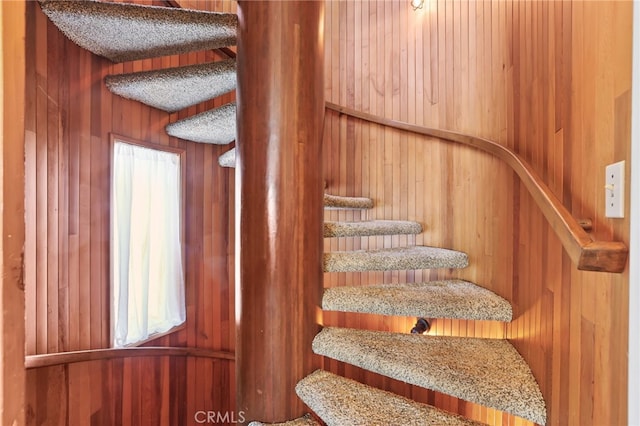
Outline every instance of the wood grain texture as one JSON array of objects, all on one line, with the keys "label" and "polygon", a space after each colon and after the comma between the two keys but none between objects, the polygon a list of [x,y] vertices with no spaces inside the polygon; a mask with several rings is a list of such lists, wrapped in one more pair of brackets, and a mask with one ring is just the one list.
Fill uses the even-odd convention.
[{"label": "wood grain texture", "polygon": [[24,40],[26,21],[25,6],[24,2],[3,2],[0,6],[0,24],[1,42],[0,65],[0,202],[2,209],[0,223],[0,424],[24,425],[25,373],[23,362],[25,350],[25,332],[24,317],[25,309],[23,263],[25,236],[25,205],[24,201],[25,189],[23,185],[25,181],[25,132],[25,44]]},{"label": "wood grain texture", "polygon": [[234,364],[231,360],[199,359],[197,368],[201,371],[215,374],[201,374],[201,393],[198,401],[192,404],[185,400],[187,381],[177,380],[188,372],[187,365],[194,358],[166,356],[150,356],[148,357],[122,358],[75,363],[27,370],[27,383],[26,424],[124,425],[165,426],[198,424],[195,417],[199,411],[208,411],[226,413],[235,402],[228,385],[228,378],[233,376]]},{"label": "wood grain texture", "polygon": [[214,351],[207,349],[183,347],[155,347],[147,346],[145,347],[137,347],[110,349],[96,349],[81,351],[63,352],[47,354],[26,356],[25,360],[24,367],[28,369],[47,367],[66,364],[117,358],[168,356],[210,358],[228,360],[234,360],[236,356],[232,353],[223,351]]},{"label": "wood grain texture", "polygon": [[[604,218],[604,165],[629,158],[631,47],[631,6],[629,2],[425,0],[425,7],[414,12],[406,1],[326,2],[325,94],[327,101],[395,121],[473,135],[508,147],[523,158],[573,217],[592,220],[591,235],[595,240],[628,242],[629,220]],[[360,285],[461,277],[493,290],[513,303],[514,321],[509,324],[435,319],[431,334],[509,338],[532,367],[548,406],[548,424],[626,424],[626,357],[629,283],[626,268],[619,275],[578,270],[519,177],[490,155],[425,136],[413,136],[328,111],[325,118],[325,177],[331,194],[371,196],[376,206],[367,213],[326,212],[326,220],[390,219],[416,220],[424,225],[424,232],[405,242],[454,248],[469,253],[470,266],[462,271],[422,271],[325,275],[325,286]],[[325,359],[325,368],[493,424],[526,424],[521,419],[402,384]],[[408,332],[415,318],[382,318],[368,315],[325,313],[324,324]],[[399,238],[366,237],[353,241],[325,240],[325,250],[386,247],[405,243]]]},{"label": "wood grain texture", "polygon": [[582,270],[621,273],[627,265],[628,248],[624,243],[613,241],[594,241],[584,228],[592,229],[592,223],[590,219],[580,221],[573,217],[529,163],[508,148],[493,141],[461,133],[418,126],[395,120],[386,119],[328,102],[325,106],[330,110],[376,124],[443,140],[457,143],[489,153],[506,163],[519,177],[533,199],[578,269]]},{"label": "wood grain texture", "polygon": [[[115,64],[84,51],[64,37],[41,12],[37,2],[27,2],[25,144],[25,196],[26,237],[25,241],[26,353],[32,355],[109,348],[110,324],[109,256],[110,134],[186,150],[185,203],[185,246],[187,321],[185,329],[149,342],[145,346],[190,347],[197,351],[232,353],[235,349],[234,293],[229,280],[229,204],[230,179],[228,170],[217,166],[217,158],[227,147],[197,145],[167,136],[164,130],[165,124],[234,100],[234,93],[173,114],[169,114],[110,94],[103,81],[106,75],[137,70],[145,70],[218,60],[225,57],[213,52],[202,52],[123,64]],[[234,362],[228,359],[222,360],[168,357],[159,355],[151,357],[100,360],[32,369],[27,376],[27,424],[165,424],[170,425],[191,424],[196,410],[234,410],[235,404],[232,389]],[[136,1],[143,4],[165,5],[160,1]],[[212,10],[221,5],[207,5]]]},{"label": "wood grain texture", "polygon": [[[236,177],[240,177],[236,203],[237,243],[236,312],[237,325],[236,374],[238,408],[251,421],[255,420],[270,423],[284,422],[304,415],[308,411],[295,393],[295,385],[318,366],[310,346],[319,329],[316,319],[316,310],[320,303],[322,287],[322,209],[323,201],[322,152],[322,130],[324,114],[323,83],[322,1],[253,2],[239,1],[239,16],[237,75],[237,146]],[[262,72],[270,78],[256,79]]]},{"label": "wood grain texture", "polygon": [[[425,8],[413,12],[406,1],[346,1],[325,3],[325,96],[328,101],[391,119],[475,135],[509,147],[526,160],[574,217],[591,219],[596,239],[628,242],[629,221],[604,219],[603,165],[629,158],[631,2],[426,0]],[[325,285],[366,284],[462,277],[489,288],[513,302],[515,320],[510,324],[435,319],[431,333],[510,338],[532,368],[547,401],[549,424],[626,424],[626,355],[628,328],[628,276],[578,271],[516,175],[489,155],[449,146],[433,138],[413,136],[328,113],[325,120],[323,169],[330,193],[373,197],[377,207],[367,213],[336,211],[325,214],[329,220],[404,219],[421,221],[426,230],[413,238],[377,237],[325,240],[325,250],[388,247],[403,243],[445,246],[469,252],[471,265],[463,271],[415,271],[325,274]],[[235,349],[234,312],[233,206],[226,197],[235,190],[235,178],[204,165],[215,164],[218,148],[194,146],[164,135],[163,124],[202,110],[201,106],[170,116],[113,96],[94,85],[107,74],[191,63],[203,57],[189,55],[117,65],[89,56],[50,28],[33,2],[27,2],[27,70],[25,131],[26,205],[25,275],[27,324],[25,345],[29,354],[89,348],[105,339],[104,322],[99,335],[90,327],[107,313],[108,225],[95,211],[107,207],[108,176],[95,167],[110,131],[187,149],[190,173],[187,200],[194,208],[187,212],[188,328],[153,344]],[[27,418],[33,423],[106,424],[140,424],[143,412],[161,410],[160,424],[187,424],[194,410],[235,408],[234,363],[209,363],[192,359],[145,358],[141,360],[112,360],[30,370],[27,375]],[[326,359],[325,368],[496,425],[527,424],[508,415],[387,379]],[[325,313],[324,324],[408,331],[416,319]],[[48,313],[46,304],[55,301],[56,284],[48,282],[58,270],[57,316]],[[186,6],[214,8],[227,2],[191,2]],[[93,281],[88,296],[100,298],[98,303],[85,300],[87,277]],[[205,296],[221,295],[205,314]],[[47,190],[56,187],[58,212],[46,212],[57,203]],[[148,389],[159,389],[149,402]],[[142,383],[152,377],[153,388]]]}]

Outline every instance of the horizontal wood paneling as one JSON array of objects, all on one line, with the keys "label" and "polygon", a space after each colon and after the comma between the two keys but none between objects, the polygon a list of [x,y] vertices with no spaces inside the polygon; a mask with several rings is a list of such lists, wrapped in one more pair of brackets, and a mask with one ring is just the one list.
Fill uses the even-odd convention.
[{"label": "horizontal wood paneling", "polygon": [[[28,2],[27,28],[26,201],[25,285],[26,289],[26,350],[28,355],[109,347],[109,261],[110,133],[163,145],[176,146],[186,150],[185,236],[187,323],[184,329],[147,344],[165,346],[184,346],[234,352],[235,345],[234,294],[229,279],[228,259],[229,171],[217,166],[217,156],[229,148],[187,142],[168,137],[164,131],[166,124],[233,100],[232,94],[171,115],[111,94],[103,83],[105,75],[198,63],[225,58],[212,52],[199,52],[185,55],[115,64],[84,51],[64,37],[41,12],[37,2]],[[235,405],[232,361],[214,361],[191,358],[174,360],[164,357],[155,359],[92,362],[66,367],[51,367],[30,371],[27,380],[27,406],[31,413],[30,424],[189,424],[195,410],[231,410]],[[161,1],[140,3],[164,5]]]},{"label": "horizontal wood paneling", "polygon": [[[628,241],[628,221],[604,218],[604,164],[628,159],[631,58],[631,4],[627,2],[535,1],[475,1],[425,0],[425,7],[414,12],[407,1],[361,1],[326,2],[326,100],[387,118],[484,137],[510,147],[527,159],[576,218],[592,218],[596,239]],[[453,276],[471,280],[509,299],[514,307],[514,321],[506,326],[496,323],[435,319],[431,334],[509,338],[531,366],[547,402],[549,424],[624,424],[626,419],[626,365],[628,274],[603,274],[577,271],[518,178],[496,159],[473,150],[360,122],[328,111],[325,124],[325,174],[331,194],[370,196],[377,206],[368,213],[329,212],[327,218],[349,220],[364,218],[419,220],[426,229],[416,237],[376,237],[325,241],[325,250],[384,247],[415,243],[455,248],[469,253],[471,266],[461,271],[406,271],[383,273],[325,274],[325,286],[425,280]],[[326,359],[325,367],[492,424],[524,424],[521,419],[385,379]],[[325,313],[325,324],[388,330],[409,331],[415,319]]]}]

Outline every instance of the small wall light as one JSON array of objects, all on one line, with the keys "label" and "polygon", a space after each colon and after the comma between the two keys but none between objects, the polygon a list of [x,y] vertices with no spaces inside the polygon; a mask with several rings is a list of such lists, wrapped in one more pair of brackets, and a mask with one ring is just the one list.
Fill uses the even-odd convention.
[{"label": "small wall light", "polygon": [[414,11],[422,8],[424,4],[424,0],[411,0],[411,5]]},{"label": "small wall light", "polygon": [[424,334],[424,333],[429,331],[430,327],[429,323],[426,319],[422,318],[418,318],[416,323],[414,327],[411,330],[411,334]]}]

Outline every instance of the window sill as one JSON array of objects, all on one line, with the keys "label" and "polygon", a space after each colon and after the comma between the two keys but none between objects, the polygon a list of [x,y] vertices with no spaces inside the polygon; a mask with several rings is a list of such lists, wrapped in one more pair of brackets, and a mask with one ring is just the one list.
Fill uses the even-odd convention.
[{"label": "window sill", "polygon": [[143,340],[137,342],[122,346],[121,348],[132,348],[137,347],[153,342],[159,338],[164,337],[182,330],[186,329],[186,321],[181,324],[170,329],[164,332],[152,334],[147,339]]}]

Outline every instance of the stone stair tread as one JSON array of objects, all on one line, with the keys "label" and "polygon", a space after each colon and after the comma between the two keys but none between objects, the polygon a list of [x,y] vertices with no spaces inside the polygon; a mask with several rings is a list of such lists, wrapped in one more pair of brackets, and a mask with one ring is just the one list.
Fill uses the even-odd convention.
[{"label": "stone stair tread", "polygon": [[439,426],[476,425],[481,424],[447,412],[425,404],[419,403],[386,391],[380,390],[340,376],[321,370],[317,370],[300,381],[296,387],[296,393],[328,426],[387,426],[391,425],[414,426],[430,425]]},{"label": "stone stair tread", "polygon": [[389,248],[371,250],[337,251],[324,253],[323,258],[324,272],[350,272],[423,269],[450,268],[463,268],[468,266],[468,258],[466,254],[458,251],[440,248],[421,246],[413,246],[409,247]]},{"label": "stone stair tread", "polygon": [[226,152],[219,156],[218,161],[219,165],[222,167],[235,168],[236,158],[236,149],[235,147],[230,150]]},{"label": "stone stair tread", "polygon": [[230,103],[204,112],[166,125],[166,132],[171,136],[195,142],[224,145],[230,143],[236,139],[236,103]]},{"label": "stone stair tread", "polygon": [[235,89],[237,79],[234,59],[156,70],[107,76],[105,80],[106,85],[114,94],[143,103],[168,112],[175,112],[227,93]]},{"label": "stone stair tread", "polygon": [[318,354],[342,361],[379,374],[509,413],[540,424],[546,424],[546,410],[544,400],[528,365],[511,344],[505,340],[458,337],[430,336],[340,328],[324,328],[313,340],[313,351]]},{"label": "stone stair tread", "polygon": [[321,426],[310,414],[306,414],[298,419],[296,419],[289,421],[278,423],[265,423],[257,421],[253,421],[248,424],[248,426]]},{"label": "stone stair tread", "polygon": [[472,320],[488,320],[510,322],[512,318],[512,308],[508,301],[487,289],[463,280],[444,280],[421,283],[392,284],[335,287],[325,289],[322,301],[322,309],[330,311],[353,312],[395,316],[412,316],[430,318],[448,318]]},{"label": "stone stair tread", "polygon": [[393,235],[420,234],[422,231],[422,227],[419,223],[412,221],[386,220],[374,220],[370,221],[358,221],[354,222],[332,221],[324,221],[324,237],[340,237],[363,236]]},{"label": "stone stair tread", "polygon": [[83,48],[115,62],[122,62],[217,48],[236,45],[237,14],[207,12],[177,8],[94,1],[79,1],[41,0],[40,4],[43,11],[56,26],[70,39]]},{"label": "stone stair tread", "polygon": [[324,193],[324,205],[326,209],[330,209],[343,210],[347,209],[350,210],[357,209],[355,210],[369,209],[373,208],[373,202],[371,199],[363,197],[354,197],[338,196]]}]

